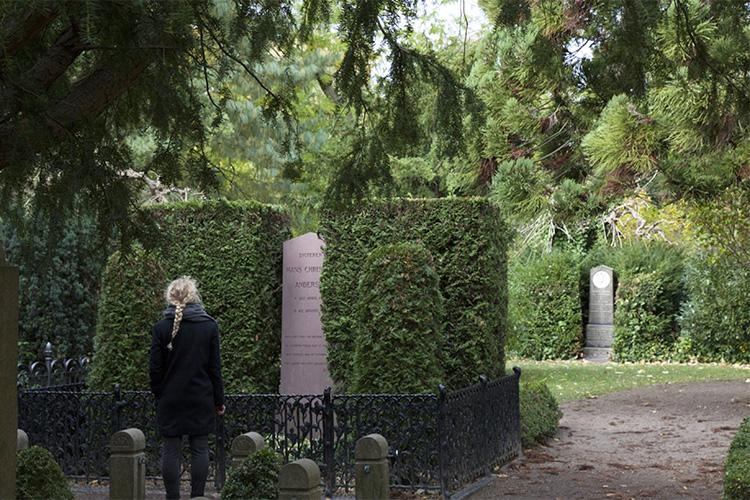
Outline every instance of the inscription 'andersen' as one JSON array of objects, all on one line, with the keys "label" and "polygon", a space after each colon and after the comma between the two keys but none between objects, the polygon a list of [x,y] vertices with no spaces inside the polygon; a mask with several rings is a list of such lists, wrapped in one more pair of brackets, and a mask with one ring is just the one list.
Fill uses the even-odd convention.
[{"label": "inscription 'andersen'", "polygon": [[319,288],[324,253],[320,250],[324,244],[313,232],[284,242],[282,313],[282,333],[281,394],[320,394],[330,382],[327,369],[327,351],[320,316],[321,298]]}]

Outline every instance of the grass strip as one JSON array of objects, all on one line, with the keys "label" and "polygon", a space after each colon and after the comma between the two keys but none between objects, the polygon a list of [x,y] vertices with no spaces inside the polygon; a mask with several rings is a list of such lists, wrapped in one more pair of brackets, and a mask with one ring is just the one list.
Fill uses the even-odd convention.
[{"label": "grass strip", "polygon": [[567,361],[540,361],[512,358],[507,363],[508,371],[513,366],[518,366],[522,369],[521,383],[540,381],[546,383],[556,400],[560,403],[595,397],[604,394],[643,386],[675,383],[746,379],[750,384],[750,365],[733,365],[717,363],[704,364],[700,363],[596,363],[579,360]]}]

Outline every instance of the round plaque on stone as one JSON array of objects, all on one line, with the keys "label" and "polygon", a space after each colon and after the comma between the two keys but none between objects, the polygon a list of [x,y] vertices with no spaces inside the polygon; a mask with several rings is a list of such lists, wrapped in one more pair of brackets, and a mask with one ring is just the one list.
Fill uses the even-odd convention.
[{"label": "round plaque on stone", "polygon": [[605,271],[598,271],[593,275],[592,279],[592,283],[598,288],[606,288],[610,284],[611,278],[609,274]]}]

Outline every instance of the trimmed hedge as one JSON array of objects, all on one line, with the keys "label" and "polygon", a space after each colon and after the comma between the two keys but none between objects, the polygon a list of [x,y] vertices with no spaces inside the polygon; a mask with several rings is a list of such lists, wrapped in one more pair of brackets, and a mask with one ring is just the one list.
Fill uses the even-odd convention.
[{"label": "trimmed hedge", "polygon": [[18,452],[16,468],[16,491],[15,496],[16,500],[74,500],[74,495],[69,488],[67,479],[60,466],[49,451],[39,446],[33,446]]},{"label": "trimmed hedge", "polygon": [[555,435],[559,422],[563,414],[559,409],[558,404],[547,385],[540,381],[520,385],[520,396],[521,430],[522,446],[531,447],[542,437]]},{"label": "trimmed hedge", "polygon": [[502,375],[505,367],[504,350],[507,308],[507,266],[506,251],[510,233],[496,206],[486,199],[470,198],[466,199],[394,200],[380,200],[363,203],[342,213],[323,213],[318,231],[326,245],[320,288],[323,304],[322,319],[327,341],[329,370],[338,390],[347,390],[354,376],[354,337],[361,328],[356,314],[357,288],[367,257],[371,251],[382,245],[404,242],[419,242],[432,254],[440,281],[440,289],[445,301],[445,346],[444,367],[448,386],[456,388],[472,384],[480,373],[492,378]]},{"label": "trimmed hedge", "polygon": [[93,390],[110,391],[117,382],[126,390],[149,390],[148,353],[151,342],[151,326],[159,319],[164,307],[164,291],[167,278],[164,268],[155,257],[144,252],[142,248],[134,247],[131,253],[123,255],[118,251],[111,256],[102,276],[102,293],[99,304],[97,328],[94,339],[95,353],[92,359],[91,368],[87,381]]},{"label": "trimmed hedge", "polygon": [[615,295],[614,334],[613,350],[615,359],[619,361],[662,360],[669,359],[679,336],[678,318],[681,304],[685,297],[683,254],[679,248],[660,242],[652,242],[629,245],[619,249],[615,256],[613,267],[618,275],[619,281]]},{"label": "trimmed hedge", "polygon": [[221,494],[222,500],[273,500],[278,498],[278,483],[282,460],[281,456],[273,450],[263,449],[254,453],[242,461],[238,467],[230,472]]},{"label": "trimmed hedge", "polygon": [[[130,271],[109,270],[103,286],[95,354],[93,363],[102,375],[94,377],[94,387],[109,390],[115,381],[128,389],[148,389],[147,378],[133,380],[121,376],[122,370],[137,367],[146,371],[151,325],[160,318],[165,305],[162,295],[168,281],[185,274],[197,279],[206,311],[216,319],[221,332],[222,363],[226,391],[237,393],[278,392],[280,357],[282,260],[283,242],[291,237],[288,217],[272,207],[253,202],[235,202],[217,201],[178,203],[151,206],[148,210],[159,228],[159,236],[154,249],[144,258],[155,260],[164,273],[146,273],[155,281],[144,287],[143,301],[133,304],[133,296],[119,284],[117,272],[135,275],[140,273],[144,256],[130,260],[135,267]],[[123,343],[128,336],[143,338],[140,347]],[[119,305],[119,313],[109,313]]]},{"label": "trimmed hedge", "polygon": [[711,259],[707,254],[699,253],[691,260],[686,277],[689,300],[683,305],[680,321],[682,338],[689,346],[689,353],[697,357],[699,361],[708,362],[750,363],[750,271],[733,259],[726,256]]},{"label": "trimmed hedge", "polygon": [[744,419],[730,445],[726,461],[723,483],[724,485],[724,500],[745,500],[750,498],[750,416]]},{"label": "trimmed hedge", "polygon": [[573,358],[579,353],[583,342],[582,313],[579,283],[581,259],[577,253],[554,251],[526,265],[518,265],[511,268],[509,283],[509,336],[507,348],[520,356],[538,360],[566,358]]},{"label": "trimmed hedge", "polygon": [[431,255],[423,246],[409,243],[380,246],[370,254],[364,266],[358,289],[357,317],[360,330],[356,332],[353,380],[351,390],[356,393],[417,393],[434,392],[444,377],[441,360],[444,308],[437,275]]}]

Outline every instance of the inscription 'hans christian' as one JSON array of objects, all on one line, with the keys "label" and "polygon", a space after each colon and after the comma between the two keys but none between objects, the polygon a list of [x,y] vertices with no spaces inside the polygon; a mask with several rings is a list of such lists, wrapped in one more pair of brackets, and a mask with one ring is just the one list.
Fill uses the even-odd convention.
[{"label": "inscription 'hans christian'", "polygon": [[323,263],[323,242],[312,232],[284,242],[283,267],[282,324],[281,394],[321,394],[327,385],[331,385],[327,368],[327,350],[320,317],[320,275]]}]

